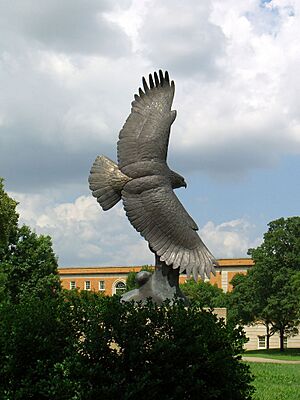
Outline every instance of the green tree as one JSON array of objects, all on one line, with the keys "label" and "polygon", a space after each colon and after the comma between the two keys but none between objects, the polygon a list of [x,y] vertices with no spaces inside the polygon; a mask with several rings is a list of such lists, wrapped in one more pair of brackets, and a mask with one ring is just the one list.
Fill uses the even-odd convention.
[{"label": "green tree", "polygon": [[284,337],[292,336],[298,333],[298,326],[300,322],[300,304],[299,293],[295,292],[293,283],[296,276],[295,272],[289,269],[283,268],[274,276],[271,285],[272,294],[268,298],[266,306],[262,311],[264,318],[270,320],[271,328],[271,334],[277,332],[279,333],[280,339],[280,350],[283,351],[284,347]]},{"label": "green tree", "polygon": [[258,265],[256,265],[245,275],[239,274],[234,277],[231,282],[233,286],[232,292],[228,294],[228,318],[235,323],[244,325],[255,324],[259,320],[266,328],[266,347],[269,348],[270,338],[275,332],[271,328],[271,318],[269,313],[265,312],[268,302],[269,297],[272,295],[272,287],[270,283],[272,280],[272,271]]},{"label": "green tree", "polygon": [[263,243],[255,249],[249,249],[248,253],[256,263],[254,264],[260,264],[267,265],[274,270],[278,270],[282,268],[289,268],[292,270],[300,271],[300,217],[281,218],[273,221],[268,224],[268,230],[264,235]]},{"label": "green tree", "polygon": [[[300,217],[291,217],[289,218],[282,218],[272,221],[268,225],[268,230],[264,235],[263,243],[255,249],[249,249],[249,253],[255,262],[255,268],[253,272],[254,278],[258,282],[255,286],[258,290],[260,310],[260,316],[267,325],[267,333],[270,325],[270,334],[278,332],[280,336],[280,349],[283,351],[284,336],[289,336],[297,331],[295,327],[299,322],[299,317],[295,309],[295,304],[299,298],[294,291],[289,292],[295,271],[300,271]],[[298,301],[298,310],[300,306]]]},{"label": "green tree", "polygon": [[269,223],[269,231],[265,233],[263,243],[255,249],[250,249],[249,252],[255,262],[255,266],[249,271],[245,277],[237,277],[233,279],[233,290],[229,297],[229,303],[236,320],[241,323],[249,323],[258,321],[262,322],[266,326],[267,338],[267,347],[269,347],[269,340],[271,335],[278,331],[280,338],[280,349],[283,351],[284,336],[294,335],[297,331],[296,327],[299,323],[299,311],[300,305],[299,296],[293,288],[292,282],[295,281],[296,272],[300,270],[300,217],[292,217],[287,219],[281,218]]},{"label": "green tree", "polygon": [[18,224],[18,215],[16,211],[17,202],[8,196],[8,195],[4,190],[3,178],[0,178],[0,263],[6,250],[9,244],[13,237],[16,233]]},{"label": "green tree", "polygon": [[292,278],[292,291],[294,291],[299,297],[300,299],[300,271],[296,273],[295,273]]},{"label": "green tree", "polygon": [[5,300],[6,296],[5,291],[5,287],[7,279],[7,276],[4,270],[4,265],[3,261],[5,256],[8,252],[10,243],[15,239],[17,233],[18,227],[18,215],[16,211],[17,202],[15,200],[8,196],[4,189],[4,181],[0,176],[0,302]]},{"label": "green tree", "polygon": [[247,275],[236,275],[232,281],[233,289],[229,296],[228,307],[230,311],[229,316],[237,323],[244,325],[259,322],[264,324],[266,328],[266,347],[269,348],[270,344],[270,338],[274,333],[278,332],[280,336],[280,348],[283,349],[284,337],[297,334],[297,326],[300,322],[299,317],[299,307],[300,309],[299,294],[293,288],[293,282],[295,273],[289,269],[282,269],[274,275],[267,273],[266,269],[259,265],[252,268]]},{"label": "green tree", "polygon": [[251,323],[255,320],[257,313],[257,297],[253,297],[254,288],[252,283],[254,282],[249,278],[249,274],[236,274],[231,281],[232,287],[232,291],[228,295],[228,310],[230,317],[236,324],[247,325]]},{"label": "green tree", "polygon": [[21,297],[27,294],[31,296],[38,293],[40,296],[48,292],[53,294],[60,290],[60,282],[57,271],[57,260],[53,252],[51,238],[48,236],[38,235],[25,225],[21,227],[18,226],[18,215],[16,211],[17,202],[8,196],[4,190],[3,179],[0,178],[0,301],[8,300],[14,302],[20,301]]},{"label": "green tree", "polygon": [[226,307],[227,303],[227,297],[223,290],[217,287],[217,285],[213,285],[208,282],[203,282],[205,281],[200,280],[196,283],[193,279],[189,279],[186,283],[179,285],[182,291],[188,299],[193,301],[200,307],[207,307],[211,308],[220,307]]},{"label": "green tree", "polygon": [[34,294],[43,296],[48,292],[54,294],[60,289],[60,281],[57,270],[57,259],[53,251],[51,239],[49,236],[39,235],[31,231],[29,227],[25,225],[18,229],[14,243],[11,243],[3,263],[3,270],[6,275],[5,288],[9,300],[13,302],[18,302],[25,294],[31,296]]}]

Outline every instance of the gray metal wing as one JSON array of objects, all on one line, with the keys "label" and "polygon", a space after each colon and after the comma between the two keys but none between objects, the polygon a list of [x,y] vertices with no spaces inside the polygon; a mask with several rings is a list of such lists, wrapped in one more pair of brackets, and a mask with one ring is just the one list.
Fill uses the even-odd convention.
[{"label": "gray metal wing", "polygon": [[127,183],[122,192],[122,197],[126,214],[134,228],[149,242],[150,248],[168,265],[172,265],[174,269],[180,267],[180,272],[186,270],[188,276],[192,273],[196,280],[199,274],[204,280],[205,275],[209,277],[211,272],[214,272],[214,265],[218,265],[215,259],[204,244],[197,233],[195,224],[173,191],[167,179],[161,176],[150,176],[132,180]]},{"label": "gray metal wing", "polygon": [[119,139],[117,147],[119,168],[121,169],[135,162],[153,160],[162,161],[166,161],[170,130],[170,127],[176,116],[176,112],[171,110],[172,103],[174,95],[175,86],[173,81],[170,82],[168,72],[166,72],[164,76],[161,70],[158,74],[154,72],[154,79],[150,73],[149,78],[149,86],[143,77],[143,85],[144,91],[139,88],[139,95],[135,94],[135,99],[132,103],[132,109],[119,135]]}]

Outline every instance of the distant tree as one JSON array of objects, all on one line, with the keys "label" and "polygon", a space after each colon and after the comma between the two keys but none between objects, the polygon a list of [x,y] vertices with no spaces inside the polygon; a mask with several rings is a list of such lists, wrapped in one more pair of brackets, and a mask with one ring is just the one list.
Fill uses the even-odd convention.
[{"label": "distant tree", "polygon": [[278,332],[280,337],[280,350],[283,351],[284,347],[284,337],[292,336],[298,333],[298,327],[300,323],[300,303],[299,292],[295,291],[294,282],[296,275],[291,269],[283,268],[277,272],[271,283],[272,294],[268,298],[266,306],[262,311],[262,316],[266,319],[270,319],[271,329],[271,333]]},{"label": "distant tree", "polygon": [[0,262],[0,303],[6,300],[6,292],[5,288],[6,282],[6,273],[4,272]]},{"label": "distant tree", "polygon": [[299,299],[300,297],[300,271],[293,275],[291,285],[292,283],[292,291],[299,295]]},{"label": "distant tree", "polygon": [[6,296],[5,289],[6,282],[7,280],[7,276],[4,270],[4,265],[3,260],[9,249],[10,243],[14,240],[17,233],[18,227],[18,215],[16,211],[17,202],[13,199],[5,192],[4,187],[4,180],[0,176],[0,302],[5,300]]},{"label": "distant tree", "polygon": [[255,262],[254,267],[243,277],[235,277],[232,282],[233,284],[233,290],[229,297],[229,303],[231,308],[231,312],[235,314],[237,321],[245,324],[258,321],[262,322],[266,326],[267,338],[267,349],[269,346],[269,340],[271,335],[278,331],[280,338],[280,348],[283,352],[284,336],[295,335],[299,321],[299,313],[300,305],[299,296],[293,288],[293,283],[297,274],[300,269],[300,217],[286,218],[288,219],[281,218],[278,220],[270,222],[268,231],[264,236],[264,240],[262,244],[255,249],[250,249],[249,252]]},{"label": "distant tree", "polygon": [[255,320],[257,312],[256,311],[256,298],[257,297],[253,298],[253,293],[254,289],[251,281],[248,274],[236,274],[230,282],[232,286],[232,291],[228,295],[228,306],[231,319],[237,324],[246,325],[251,323]]},{"label": "distant tree", "polygon": [[[292,275],[291,280],[291,292],[300,299],[300,271]],[[299,314],[300,312],[300,303],[298,308],[299,310]]]},{"label": "distant tree", "polygon": [[233,288],[232,292],[228,293],[228,309],[229,319],[238,324],[247,325],[256,323],[258,319],[266,328],[266,347],[269,348],[270,338],[274,333],[271,329],[271,318],[269,314],[265,312],[268,302],[268,300],[272,293],[272,288],[270,284],[272,277],[271,271],[267,270],[261,266],[255,265],[246,275],[238,274],[231,281]]},{"label": "distant tree", "polygon": [[51,239],[49,236],[38,235],[25,225],[21,227],[18,226],[18,215],[16,211],[17,202],[8,196],[4,190],[3,179],[0,178],[0,301],[8,300],[14,302],[20,301],[21,297],[27,293],[31,296],[38,293],[41,296],[48,292],[52,293],[52,295],[60,289],[60,282],[57,270],[57,260],[53,251]]},{"label": "distant tree", "polygon": [[258,321],[266,326],[266,347],[269,348],[270,338],[274,333],[278,332],[280,336],[280,349],[283,351],[284,337],[295,335],[298,331],[297,327],[300,322],[300,300],[299,291],[295,290],[294,280],[297,273],[288,269],[283,268],[275,273],[269,274],[269,271],[259,265],[254,267],[246,276],[241,277],[235,276],[232,282],[233,286],[233,290],[229,295],[228,305],[229,309],[229,317],[233,318],[236,323],[245,324],[253,324]]},{"label": "distant tree", "polygon": [[131,271],[127,274],[126,283],[126,292],[137,288],[136,279],[137,272]]},{"label": "distant tree", "polygon": [[[264,235],[264,239],[261,245],[254,249],[249,249],[248,253],[255,262],[255,268],[253,274],[257,281],[256,288],[259,288],[259,302],[261,311],[260,314],[264,321],[271,325],[270,333],[278,332],[280,336],[280,349],[283,351],[284,336],[293,334],[298,330],[294,327],[299,323],[299,318],[295,309],[295,303],[297,303],[297,297],[294,291],[289,292],[295,271],[300,271],[300,217],[291,217],[286,219],[282,218],[270,222],[268,231]],[[298,310],[300,305],[298,302]]]},{"label": "distant tree", "polygon": [[249,249],[248,253],[255,262],[256,265],[261,264],[266,265],[274,271],[283,268],[289,268],[292,270],[300,271],[300,217],[296,216],[297,217],[281,218],[273,221],[268,224],[269,228],[267,232],[264,235],[264,239],[262,244],[256,248]]},{"label": "distant tree", "polygon": [[16,233],[18,226],[18,214],[16,211],[17,202],[9,196],[4,190],[3,178],[0,177],[0,264],[2,260],[7,249],[9,245]]},{"label": "distant tree", "polygon": [[10,244],[9,249],[3,263],[3,270],[6,275],[5,289],[9,299],[13,302],[18,302],[26,294],[32,295],[37,294],[44,296],[46,292],[54,294],[60,289],[60,281],[57,270],[57,259],[53,251],[51,239],[49,236],[39,235],[31,231],[30,227],[23,225],[18,231],[14,243]]},{"label": "distant tree", "polygon": [[205,281],[200,280],[196,283],[193,279],[189,279],[186,283],[179,285],[182,291],[189,300],[193,300],[198,306],[203,307],[215,308],[216,307],[226,307],[227,302],[227,298],[225,294],[222,289],[218,288],[217,285],[213,285],[208,282],[203,282]]}]

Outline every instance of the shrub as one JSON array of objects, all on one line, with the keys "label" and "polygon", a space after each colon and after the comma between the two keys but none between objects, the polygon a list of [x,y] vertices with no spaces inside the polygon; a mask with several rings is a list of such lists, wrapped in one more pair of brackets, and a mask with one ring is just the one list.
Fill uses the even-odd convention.
[{"label": "shrub", "polygon": [[[193,305],[186,309],[181,302],[160,307],[150,303],[144,306],[130,303],[120,304],[118,297],[100,297],[92,293],[83,293],[69,292],[56,301],[56,307],[43,306],[43,300],[35,303],[35,307],[41,307],[43,314],[36,311],[32,318],[39,317],[42,323],[48,320],[46,329],[34,330],[34,339],[31,349],[29,339],[33,334],[27,330],[30,326],[24,318],[20,318],[16,310],[25,304],[14,305],[9,318],[9,324],[24,324],[24,330],[11,327],[9,332],[14,332],[14,342],[20,347],[11,352],[11,347],[5,347],[1,355],[1,373],[2,397],[7,400],[24,398],[89,400],[97,398],[134,400],[139,399],[147,400],[161,398],[166,400],[177,399],[225,399],[229,400],[250,399],[252,391],[251,380],[248,366],[240,362],[240,358],[244,337],[240,330],[230,328],[216,318],[212,313],[200,310]],[[23,350],[23,340],[31,357],[26,358],[20,380],[12,379],[17,376],[14,371],[19,350]],[[45,374],[41,373],[41,365],[45,365]],[[5,322],[0,325],[2,335]],[[13,313],[19,318],[18,322],[13,317]],[[53,316],[47,319],[47,313]],[[57,336],[57,343],[52,339]],[[25,391],[31,387],[31,392]]]},{"label": "shrub", "polygon": [[4,400],[43,399],[50,399],[44,388],[50,384],[49,378],[56,363],[63,362],[66,355],[64,351],[68,348],[70,333],[70,328],[61,317],[61,307],[63,303],[60,298],[54,298],[50,297],[41,299],[37,297],[30,298],[27,296],[23,301],[17,304],[11,303],[0,303],[0,398]]}]

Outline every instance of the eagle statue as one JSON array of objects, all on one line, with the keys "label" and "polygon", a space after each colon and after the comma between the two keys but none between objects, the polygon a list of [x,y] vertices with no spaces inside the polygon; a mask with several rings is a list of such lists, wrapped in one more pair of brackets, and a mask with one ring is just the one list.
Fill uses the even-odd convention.
[{"label": "eagle statue", "polygon": [[[174,189],[187,186],[183,177],[169,168],[167,161],[167,156],[170,133],[170,128],[176,117],[176,111],[171,110],[175,88],[174,81],[170,81],[168,72],[163,73],[160,69],[159,73],[150,74],[148,83],[143,77],[143,89],[139,88],[139,93],[135,94],[130,114],[120,132],[117,147],[118,165],[103,155],[97,157],[90,171],[89,182],[90,189],[104,211],[109,209],[122,200],[127,217],[135,229],[148,241],[150,250],[156,255],[157,265],[162,265],[170,270],[178,270],[178,277],[180,272],[186,272],[188,277],[192,274],[196,281],[199,274],[202,279],[214,272],[217,261],[205,245],[197,233],[198,226],[185,209],[175,194]],[[145,283],[145,273],[142,280]]]}]

